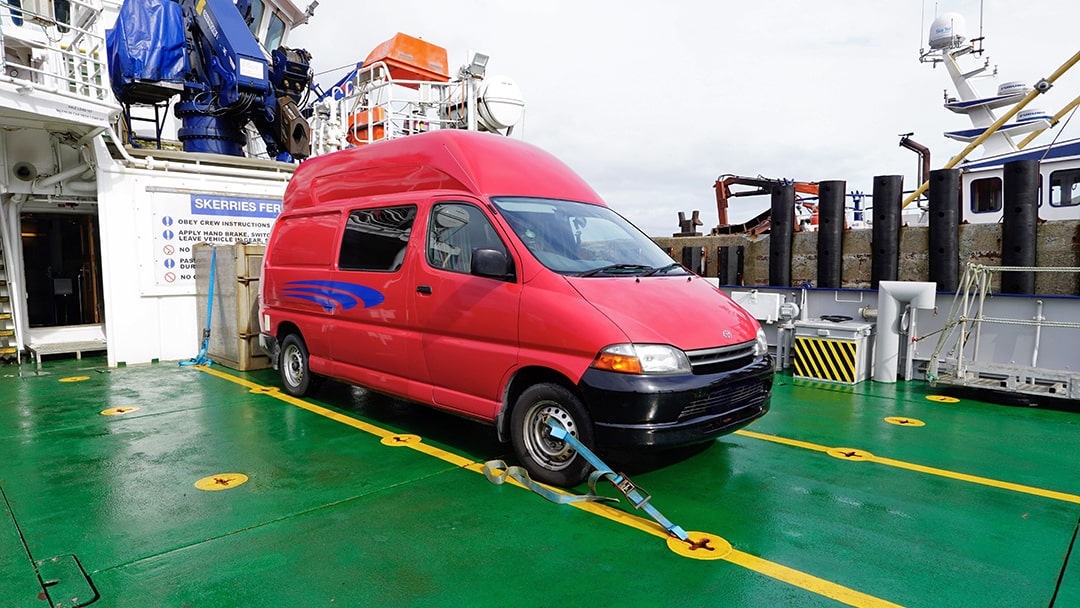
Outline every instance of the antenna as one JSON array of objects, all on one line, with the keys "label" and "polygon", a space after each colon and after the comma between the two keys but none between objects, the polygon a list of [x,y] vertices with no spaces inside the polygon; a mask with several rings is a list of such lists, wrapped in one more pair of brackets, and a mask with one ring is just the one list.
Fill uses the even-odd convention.
[{"label": "antenna", "polygon": [[924,53],[925,49],[923,46],[923,36],[926,29],[925,26],[925,0],[924,0],[921,5],[919,36],[919,53],[921,57]]},{"label": "antenna", "polygon": [[984,11],[984,0],[980,0],[979,29],[979,36],[971,41],[973,50],[973,52],[981,56],[984,51],[983,44],[984,39],[983,26],[984,21],[983,17]]},{"label": "antenna", "polygon": [[979,30],[979,39],[981,40],[983,37],[983,26],[984,4],[984,0],[980,0],[980,16],[979,21],[980,25]]}]

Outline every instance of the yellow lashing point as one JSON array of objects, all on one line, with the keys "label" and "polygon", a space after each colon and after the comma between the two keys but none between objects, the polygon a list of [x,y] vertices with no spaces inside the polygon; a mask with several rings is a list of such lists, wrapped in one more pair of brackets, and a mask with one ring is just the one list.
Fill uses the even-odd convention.
[{"label": "yellow lashing point", "polygon": [[925,425],[924,421],[908,417],[886,417],[883,421],[896,425],[901,426],[920,427]]},{"label": "yellow lashing point", "polygon": [[139,406],[124,406],[120,407],[117,407],[105,409],[100,412],[101,415],[110,416],[121,415],[137,411],[141,409]]},{"label": "yellow lashing point", "polygon": [[811,337],[796,336],[795,343],[794,372],[796,376],[851,384],[856,382],[857,343],[853,341]]},{"label": "yellow lashing point", "polygon": [[726,540],[716,535],[702,532],[692,531],[688,533],[690,542],[680,540],[673,537],[668,537],[666,542],[669,549],[675,553],[682,556],[700,560],[715,560],[727,558],[733,551],[732,545]]},{"label": "yellow lashing point", "polygon": [[194,483],[195,487],[201,490],[210,491],[217,491],[235,488],[249,480],[247,475],[240,473],[223,473],[202,478]]}]

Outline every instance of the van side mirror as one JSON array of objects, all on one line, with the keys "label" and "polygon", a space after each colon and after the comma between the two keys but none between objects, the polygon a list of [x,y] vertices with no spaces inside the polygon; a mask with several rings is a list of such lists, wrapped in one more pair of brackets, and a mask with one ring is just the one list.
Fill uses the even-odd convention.
[{"label": "van side mirror", "polygon": [[506,280],[512,278],[512,269],[511,264],[505,253],[492,249],[477,248],[472,251],[471,266],[470,272],[474,275],[479,276]]}]

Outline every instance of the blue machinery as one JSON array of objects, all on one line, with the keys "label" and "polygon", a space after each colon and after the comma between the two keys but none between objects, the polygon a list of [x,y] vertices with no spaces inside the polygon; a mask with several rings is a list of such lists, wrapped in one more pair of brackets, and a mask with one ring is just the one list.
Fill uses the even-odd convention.
[{"label": "blue machinery", "polygon": [[252,0],[150,0],[124,0],[114,28],[107,33],[110,75],[114,92],[123,105],[129,121],[131,103],[159,107],[179,92],[180,96],[174,112],[183,122],[178,134],[185,151],[244,156],[245,126],[251,121],[265,143],[268,155],[283,161],[310,155],[310,127],[298,108],[311,83],[310,56],[304,49],[272,48],[269,59],[247,23],[252,19]]}]

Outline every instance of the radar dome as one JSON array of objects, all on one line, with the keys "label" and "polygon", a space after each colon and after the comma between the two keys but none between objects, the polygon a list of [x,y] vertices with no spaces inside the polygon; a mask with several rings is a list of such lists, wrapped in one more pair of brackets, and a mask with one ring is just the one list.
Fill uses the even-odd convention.
[{"label": "radar dome", "polygon": [[1020,123],[1038,120],[1046,120],[1051,121],[1053,120],[1053,116],[1043,110],[1035,108],[1028,108],[1017,113],[1016,122]]},{"label": "radar dome", "polygon": [[966,41],[966,23],[962,15],[950,12],[943,14],[935,19],[930,27],[929,38],[929,44],[932,49],[938,50],[958,47]]},{"label": "radar dome", "polygon": [[517,124],[522,117],[525,104],[521,90],[513,80],[505,76],[492,76],[485,79],[480,86],[478,94],[477,110],[481,124],[489,130],[496,131],[508,128]]}]

